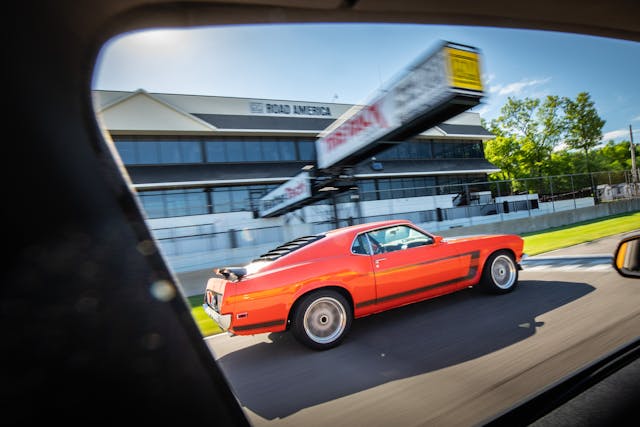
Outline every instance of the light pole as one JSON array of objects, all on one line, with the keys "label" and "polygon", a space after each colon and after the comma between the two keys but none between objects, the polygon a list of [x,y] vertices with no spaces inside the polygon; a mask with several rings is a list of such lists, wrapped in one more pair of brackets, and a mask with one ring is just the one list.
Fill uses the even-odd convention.
[{"label": "light pole", "polygon": [[632,125],[629,125],[630,139],[630,147],[632,167],[632,172],[631,170],[632,178],[632,190],[635,195],[639,194],[638,193],[638,170],[636,162],[636,158],[635,147],[633,139]]},{"label": "light pole", "polygon": [[636,158],[635,147],[633,139],[632,125],[629,125],[630,137],[630,149],[631,153],[632,171],[632,179],[634,184],[638,184],[638,171],[636,163]]}]

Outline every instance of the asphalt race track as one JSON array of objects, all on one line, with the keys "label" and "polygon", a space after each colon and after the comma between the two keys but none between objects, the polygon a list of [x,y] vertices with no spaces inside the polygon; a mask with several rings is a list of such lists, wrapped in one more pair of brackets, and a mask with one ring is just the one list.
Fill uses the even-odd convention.
[{"label": "asphalt race track", "polygon": [[[205,339],[251,423],[256,426],[346,426],[477,425],[558,381],[571,372],[608,353],[637,337],[640,329],[640,280],[622,278],[609,265],[593,261],[584,263],[531,264],[520,272],[520,283],[514,292],[501,296],[486,295],[472,289],[356,320],[349,335],[341,346],[325,352],[312,351],[300,346],[289,333],[231,337],[225,334]],[[558,259],[580,252],[580,247],[558,253]]]}]

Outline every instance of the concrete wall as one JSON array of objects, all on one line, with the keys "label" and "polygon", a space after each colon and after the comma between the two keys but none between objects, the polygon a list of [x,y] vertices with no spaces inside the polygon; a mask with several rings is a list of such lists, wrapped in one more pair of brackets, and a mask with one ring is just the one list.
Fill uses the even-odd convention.
[{"label": "concrete wall", "polygon": [[548,214],[490,223],[472,226],[462,227],[439,231],[438,234],[448,237],[454,236],[478,234],[520,234],[539,231],[550,228],[563,226],[575,223],[618,214],[640,211],[640,199],[626,199],[610,202],[602,203],[592,206],[557,212]]}]

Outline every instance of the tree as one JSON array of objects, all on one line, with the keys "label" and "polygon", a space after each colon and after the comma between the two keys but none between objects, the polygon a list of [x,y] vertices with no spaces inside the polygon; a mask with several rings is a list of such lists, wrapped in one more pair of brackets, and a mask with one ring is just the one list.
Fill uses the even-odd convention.
[{"label": "tree", "polygon": [[629,171],[632,167],[632,163],[630,155],[630,141],[622,141],[616,144],[614,141],[610,140],[607,144],[593,151],[591,160],[595,166],[594,169],[601,171]]},{"label": "tree", "polygon": [[519,159],[521,158],[520,145],[516,139],[512,137],[498,136],[485,143],[485,158],[494,165],[501,169],[501,171],[493,175],[499,179],[506,180],[515,179],[521,175],[520,170],[521,168]]},{"label": "tree", "polygon": [[602,138],[602,131],[605,121],[598,116],[594,103],[587,92],[582,92],[577,95],[575,101],[568,98],[563,98],[562,102],[564,107],[565,115],[566,136],[565,142],[569,148],[584,151],[586,163],[587,172],[591,172],[589,157],[589,151],[598,145]]},{"label": "tree", "polygon": [[500,116],[491,122],[491,130],[494,134],[517,141],[519,148],[520,176],[539,176],[548,171],[550,155],[563,136],[565,125],[562,113],[563,101],[557,96],[547,96],[544,100],[527,98],[520,100],[509,97],[506,104],[502,107]]},{"label": "tree", "polygon": [[568,150],[564,149],[562,150],[558,150],[553,153],[552,152],[549,173],[551,175],[556,175],[577,174],[583,172],[577,167],[580,163],[580,158],[581,154],[573,150]]}]

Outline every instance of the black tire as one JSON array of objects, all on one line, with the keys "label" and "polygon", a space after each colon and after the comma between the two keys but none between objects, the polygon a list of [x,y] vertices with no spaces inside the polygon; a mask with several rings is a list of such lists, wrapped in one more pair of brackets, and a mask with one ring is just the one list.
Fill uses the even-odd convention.
[{"label": "black tire", "polygon": [[515,288],[518,282],[518,269],[513,256],[509,251],[498,251],[489,256],[483,268],[480,284],[481,289],[487,292],[497,294],[502,294],[510,292]]},{"label": "black tire", "polygon": [[353,317],[351,307],[345,297],[338,292],[328,289],[323,289],[311,293],[302,297],[293,312],[291,330],[296,339],[306,346],[315,350],[327,350],[340,344],[350,329]]}]

